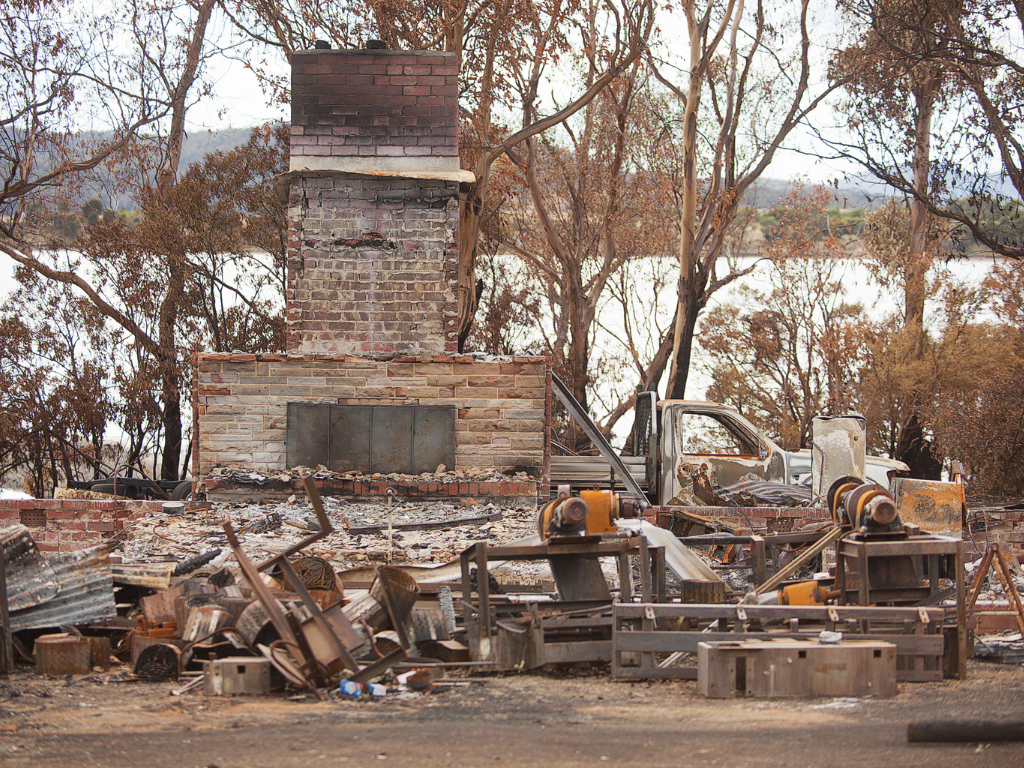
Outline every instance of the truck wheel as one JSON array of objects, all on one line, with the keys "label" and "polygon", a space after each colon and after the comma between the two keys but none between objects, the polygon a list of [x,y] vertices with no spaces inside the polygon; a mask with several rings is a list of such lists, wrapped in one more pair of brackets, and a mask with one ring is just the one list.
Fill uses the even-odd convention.
[{"label": "truck wheel", "polygon": [[192,492],[192,481],[185,480],[177,484],[170,495],[170,500],[185,500],[191,496]]}]

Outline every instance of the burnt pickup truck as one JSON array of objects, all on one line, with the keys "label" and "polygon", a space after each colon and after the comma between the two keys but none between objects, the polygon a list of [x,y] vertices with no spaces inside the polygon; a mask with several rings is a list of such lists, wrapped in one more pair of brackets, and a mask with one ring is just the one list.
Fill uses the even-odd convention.
[{"label": "burnt pickup truck", "polygon": [[[811,450],[786,451],[732,407],[714,402],[681,400],[657,400],[654,392],[641,392],[639,396],[633,436],[634,455],[619,458],[652,505],[670,505],[682,494],[681,468],[707,466],[717,479],[717,485],[726,486],[752,475],[764,481],[792,485],[809,485],[812,472]],[[601,456],[551,456],[551,487],[566,483],[576,487],[599,487],[628,488],[629,484],[613,472],[608,461]],[[865,459],[865,478],[888,488],[893,477],[910,471],[903,462],[868,455]]]}]

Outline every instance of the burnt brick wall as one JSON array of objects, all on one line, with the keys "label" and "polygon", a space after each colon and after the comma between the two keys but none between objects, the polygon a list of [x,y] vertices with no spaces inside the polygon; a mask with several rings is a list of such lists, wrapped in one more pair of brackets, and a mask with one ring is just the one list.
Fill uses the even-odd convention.
[{"label": "burnt brick wall", "polygon": [[[292,106],[291,141],[292,169],[324,167],[311,158],[419,158],[418,168],[429,165],[458,168],[457,83],[458,68],[456,54],[430,51],[343,50],[297,51],[292,57]],[[430,158],[445,158],[433,163]]]},{"label": "burnt brick wall", "polygon": [[103,543],[135,521],[161,509],[163,502],[78,500],[62,499],[33,499],[29,500],[0,500],[0,528],[21,523],[27,526],[40,551],[44,553],[74,551]]},{"label": "burnt brick wall", "polygon": [[201,353],[198,359],[198,390],[196,394],[198,478],[201,482],[215,465],[244,464],[269,472],[286,468],[287,404],[291,402],[367,405],[445,405],[457,407],[455,468],[526,469],[546,483],[547,431],[550,419],[550,360],[528,357],[485,362],[462,356],[409,357],[381,360],[340,356],[302,356]]},{"label": "burnt brick wall", "polygon": [[458,184],[451,181],[370,177],[351,174],[302,175],[291,180],[289,202],[289,248],[286,314],[288,351],[295,354],[345,354],[386,358],[397,354],[436,355],[457,351]]}]

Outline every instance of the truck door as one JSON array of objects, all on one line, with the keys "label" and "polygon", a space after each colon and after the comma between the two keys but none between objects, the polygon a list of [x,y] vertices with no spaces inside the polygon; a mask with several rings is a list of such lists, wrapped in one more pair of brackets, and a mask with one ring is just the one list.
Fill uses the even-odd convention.
[{"label": "truck door", "polygon": [[679,493],[682,485],[679,479],[680,471],[690,474],[704,464],[717,475],[717,485],[728,485],[751,473],[764,480],[776,480],[771,452],[768,446],[758,439],[757,433],[749,430],[737,420],[729,419],[727,414],[695,412],[680,406],[668,407],[668,418],[663,420],[664,451],[662,455],[664,463],[662,477],[663,499],[670,499]]}]

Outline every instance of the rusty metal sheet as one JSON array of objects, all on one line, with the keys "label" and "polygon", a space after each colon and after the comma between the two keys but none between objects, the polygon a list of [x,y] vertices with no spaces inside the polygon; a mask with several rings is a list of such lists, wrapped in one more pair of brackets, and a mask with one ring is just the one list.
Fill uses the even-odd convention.
[{"label": "rusty metal sheet", "polygon": [[53,570],[59,586],[59,591],[56,597],[36,606],[11,613],[11,631],[40,628],[86,624],[116,617],[111,570],[107,550],[104,544],[95,547],[51,556],[45,561]]},{"label": "rusty metal sheet", "polygon": [[434,471],[439,464],[453,465],[455,445],[455,408],[446,406],[386,406],[288,403],[287,466],[315,466],[321,463],[337,473],[351,471],[388,473],[397,472],[415,474]]},{"label": "rusty metal sheet", "polygon": [[111,564],[113,582],[120,585],[126,585],[146,587],[158,590],[165,590],[169,588],[171,575],[176,563]]},{"label": "rusty metal sheet", "polygon": [[329,405],[298,403],[287,403],[287,414],[286,453],[288,467],[301,466],[316,467],[328,454],[328,429]]},{"label": "rusty metal sheet", "polygon": [[59,589],[58,581],[53,569],[41,555],[27,527],[23,525],[18,524],[0,529],[0,546],[3,550],[6,564],[6,583],[8,606],[9,611],[19,611],[45,602],[56,597]]},{"label": "rusty metal sheet", "polygon": [[336,472],[345,472],[353,470],[368,473],[372,471],[371,452],[371,421],[372,407],[368,406],[330,407],[327,467]]},{"label": "rusty metal sheet", "polygon": [[922,480],[909,478],[897,478],[894,482],[894,496],[896,500],[898,515],[903,523],[916,524],[929,533],[952,537],[958,539],[962,538],[963,526],[963,516],[966,504],[963,485],[958,483]]},{"label": "rusty metal sheet", "polygon": [[[409,471],[392,468],[408,466],[412,456],[412,445],[415,422],[415,416],[412,408],[399,406],[385,409],[373,408],[371,415],[370,458],[371,471],[378,472]],[[436,469],[436,464],[431,469]]]},{"label": "rusty metal sheet", "polygon": [[454,465],[454,408],[441,406],[374,406],[371,413],[370,450],[371,471],[384,473],[401,472],[416,474],[435,471],[439,464]]},{"label": "rusty metal sheet", "polygon": [[439,464],[455,465],[455,409],[451,407],[417,406],[414,410],[414,419],[410,459],[411,473],[434,472]]}]

